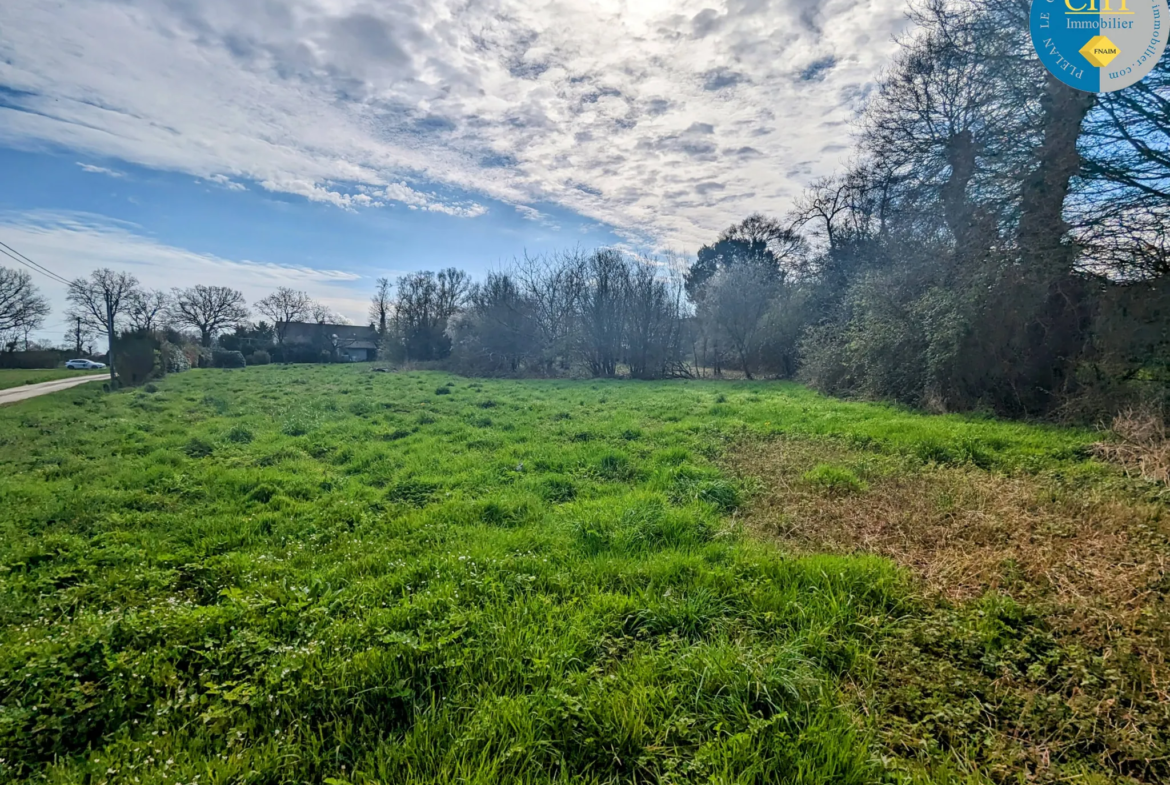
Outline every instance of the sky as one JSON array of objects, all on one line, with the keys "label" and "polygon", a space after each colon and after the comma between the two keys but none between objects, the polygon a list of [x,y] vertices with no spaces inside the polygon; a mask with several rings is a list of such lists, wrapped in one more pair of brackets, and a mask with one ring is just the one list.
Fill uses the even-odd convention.
[{"label": "sky", "polygon": [[[3,0],[0,4],[0,240],[66,279],[102,267],[129,271],[150,289],[203,283],[233,286],[252,303],[280,285],[303,289],[358,324],[365,321],[375,278],[456,265],[478,276],[522,254],[616,245],[641,253],[693,253],[727,226],[755,212],[781,216],[806,184],[847,162],[856,118],[906,26],[904,0],[229,0]],[[64,331],[64,286],[38,274],[37,282],[54,307],[42,336],[57,339]]]}]

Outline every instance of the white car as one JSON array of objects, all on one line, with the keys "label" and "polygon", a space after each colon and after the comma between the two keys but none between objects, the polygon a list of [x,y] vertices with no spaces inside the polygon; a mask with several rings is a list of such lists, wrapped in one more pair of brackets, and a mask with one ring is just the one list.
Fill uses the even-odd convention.
[{"label": "white car", "polygon": [[81,370],[95,370],[107,368],[105,364],[85,359],[74,359],[66,362],[64,366],[68,369]]}]

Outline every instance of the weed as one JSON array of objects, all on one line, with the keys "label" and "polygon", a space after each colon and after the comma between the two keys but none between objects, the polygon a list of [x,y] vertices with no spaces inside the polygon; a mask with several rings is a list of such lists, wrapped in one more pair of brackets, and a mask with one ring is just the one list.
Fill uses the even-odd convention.
[{"label": "weed", "polygon": [[844,467],[821,463],[801,476],[804,481],[829,493],[842,495],[860,493],[867,489],[867,485],[851,470]]},{"label": "weed", "polygon": [[253,441],[254,435],[250,429],[241,425],[236,425],[226,435],[226,439],[231,442],[239,444],[247,444]]}]

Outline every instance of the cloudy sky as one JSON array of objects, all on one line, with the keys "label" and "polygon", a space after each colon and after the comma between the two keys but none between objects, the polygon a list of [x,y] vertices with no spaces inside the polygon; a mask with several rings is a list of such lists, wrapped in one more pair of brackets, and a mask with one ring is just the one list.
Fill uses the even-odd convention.
[{"label": "cloudy sky", "polygon": [[[806,182],[839,167],[848,155],[852,120],[894,48],[891,37],[905,26],[903,0],[75,0],[3,0],[0,4],[0,240],[68,279],[102,265],[131,271],[152,288],[212,283],[236,286],[252,301],[281,284],[303,288],[359,322],[375,277],[454,265],[479,273],[526,251],[620,243],[639,250],[692,252],[726,226],[753,211],[781,214]],[[56,334],[63,304],[59,286],[40,278],[55,307],[48,332]]]}]

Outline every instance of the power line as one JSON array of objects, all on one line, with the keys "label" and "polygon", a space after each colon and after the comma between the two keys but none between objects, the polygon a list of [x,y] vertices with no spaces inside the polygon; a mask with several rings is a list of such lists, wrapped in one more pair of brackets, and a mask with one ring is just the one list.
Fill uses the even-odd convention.
[{"label": "power line", "polygon": [[64,284],[69,285],[70,281],[55,273],[30,259],[26,256],[4,243],[0,241],[0,252],[10,257],[19,263],[56,281]]}]

